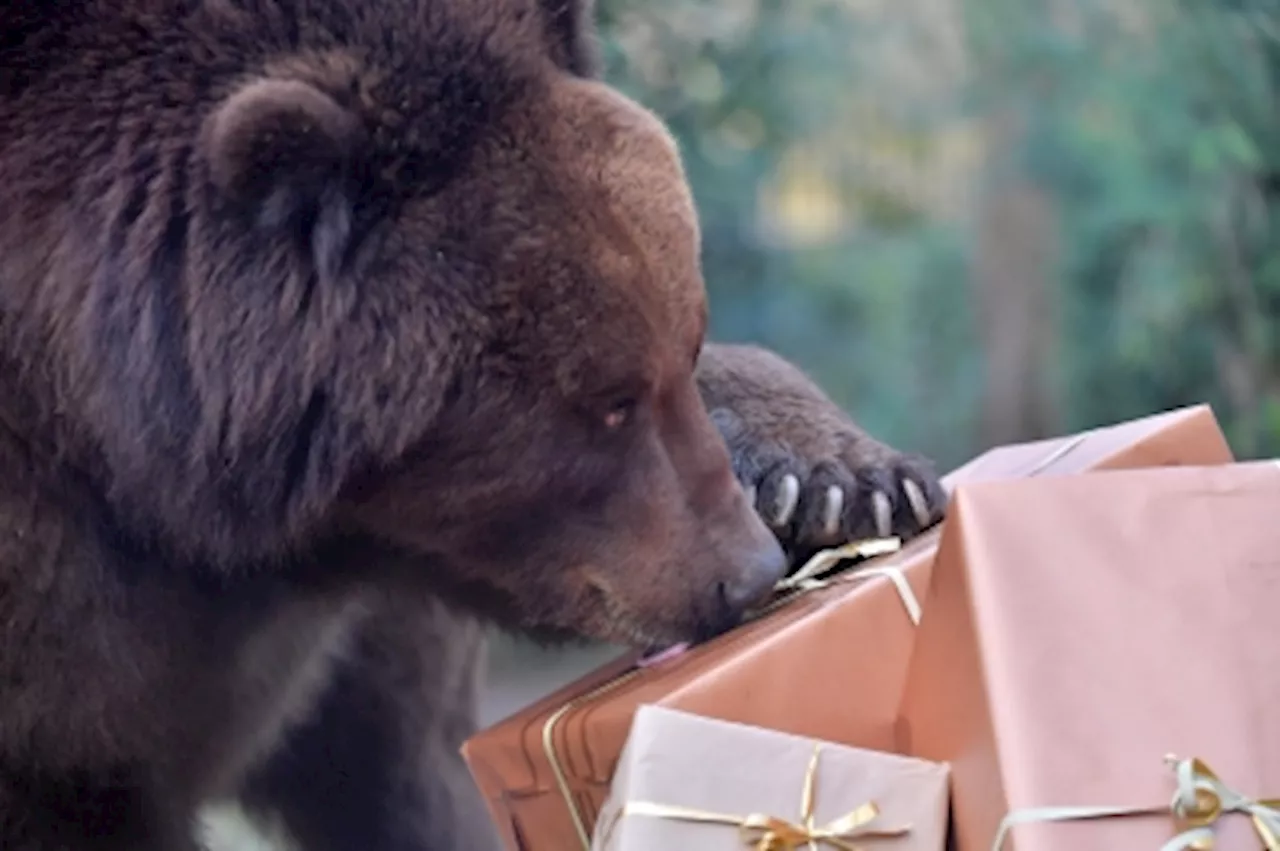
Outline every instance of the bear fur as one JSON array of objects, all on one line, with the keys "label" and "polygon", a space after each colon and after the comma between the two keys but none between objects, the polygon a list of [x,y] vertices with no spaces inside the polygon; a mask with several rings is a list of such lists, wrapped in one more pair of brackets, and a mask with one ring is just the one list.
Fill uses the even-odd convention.
[{"label": "bear fur", "polygon": [[[14,851],[192,849],[192,819],[201,802],[242,795],[257,808],[278,810],[310,848],[487,848],[475,793],[462,782],[455,747],[472,728],[481,619],[546,638],[577,636],[642,644],[697,640],[724,630],[785,571],[785,554],[866,526],[912,534],[940,512],[943,497],[928,467],[866,438],[790,368],[760,351],[703,346],[706,317],[696,219],[674,145],[656,118],[595,80],[587,7],[558,0],[1,0],[0,5],[0,472],[0,847]],[[297,766],[355,780],[342,801]]]}]

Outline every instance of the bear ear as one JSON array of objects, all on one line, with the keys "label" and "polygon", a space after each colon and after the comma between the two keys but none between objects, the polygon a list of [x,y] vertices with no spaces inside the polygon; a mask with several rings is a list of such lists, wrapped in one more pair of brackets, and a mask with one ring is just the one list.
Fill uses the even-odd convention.
[{"label": "bear ear", "polygon": [[224,100],[206,122],[204,141],[212,182],[225,199],[252,216],[256,224],[273,229],[287,229],[304,240],[322,277],[336,274],[350,238],[354,180],[352,174],[363,128],[358,116],[313,85],[296,80],[262,79],[250,82]]},{"label": "bear ear", "polygon": [[594,78],[601,74],[602,64],[595,26],[595,0],[539,0],[543,13],[547,32],[555,62],[569,72],[581,77]]}]

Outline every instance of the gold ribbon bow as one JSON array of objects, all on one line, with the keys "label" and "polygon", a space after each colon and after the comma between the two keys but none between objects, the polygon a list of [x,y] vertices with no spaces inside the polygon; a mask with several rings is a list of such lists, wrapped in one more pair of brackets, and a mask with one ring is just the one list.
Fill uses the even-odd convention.
[{"label": "gold ribbon bow", "polygon": [[1178,788],[1170,808],[1185,828],[1183,832],[1166,844],[1161,851],[1211,851],[1215,846],[1214,824],[1224,814],[1234,812],[1248,815],[1260,840],[1268,851],[1280,851],[1280,799],[1255,800],[1240,794],[1226,785],[1206,763],[1197,758],[1185,759],[1170,756],[1165,759],[1172,765],[1178,780]]},{"label": "gold ribbon bow", "polygon": [[1023,809],[1008,814],[1002,822],[992,845],[992,851],[1001,851],[1011,829],[1019,824],[1092,820],[1173,813],[1181,832],[1162,846],[1160,851],[1212,851],[1217,843],[1213,827],[1222,815],[1232,812],[1246,814],[1251,818],[1254,828],[1266,851],[1280,851],[1280,799],[1256,800],[1242,795],[1229,787],[1199,758],[1185,759],[1170,755],[1164,758],[1175,774],[1177,787],[1170,805],[1149,807],[1091,806],[1049,806]]},{"label": "gold ribbon bow", "polygon": [[897,837],[909,832],[910,827],[878,828],[870,825],[879,815],[879,806],[873,801],[866,802],[848,813],[822,826],[815,825],[814,807],[815,789],[821,746],[816,746],[804,778],[800,822],[794,822],[765,814],[731,815],[690,808],[646,802],[629,802],[623,806],[620,817],[641,816],[693,822],[720,824],[736,827],[743,842],[755,851],[817,851],[823,845],[846,851],[864,851],[853,840],[860,838],[883,837]]}]

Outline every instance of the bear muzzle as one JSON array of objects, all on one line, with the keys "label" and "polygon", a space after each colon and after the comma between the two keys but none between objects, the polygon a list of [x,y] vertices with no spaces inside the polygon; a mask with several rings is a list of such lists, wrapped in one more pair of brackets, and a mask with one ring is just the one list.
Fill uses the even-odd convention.
[{"label": "bear muzzle", "polygon": [[733,501],[733,508],[739,515],[738,522],[713,525],[717,532],[709,541],[704,556],[706,563],[697,567],[706,571],[707,586],[702,592],[704,597],[710,593],[713,598],[701,606],[696,640],[707,640],[740,624],[746,612],[768,597],[776,585],[787,573],[789,564],[786,554],[774,534],[768,529],[743,496]]}]

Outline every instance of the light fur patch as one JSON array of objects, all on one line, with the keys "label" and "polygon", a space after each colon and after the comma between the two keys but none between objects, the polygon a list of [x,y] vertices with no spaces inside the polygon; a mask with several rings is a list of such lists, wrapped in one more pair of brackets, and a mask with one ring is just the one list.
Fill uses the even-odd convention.
[{"label": "light fur patch", "polygon": [[349,649],[357,627],[369,611],[365,600],[348,598],[343,600],[323,599],[289,604],[242,646],[236,662],[234,693],[230,704],[237,712],[227,740],[235,746],[223,755],[209,792],[210,798],[234,795],[235,788],[245,772],[269,755],[287,730],[307,718],[329,682],[335,664]]}]

